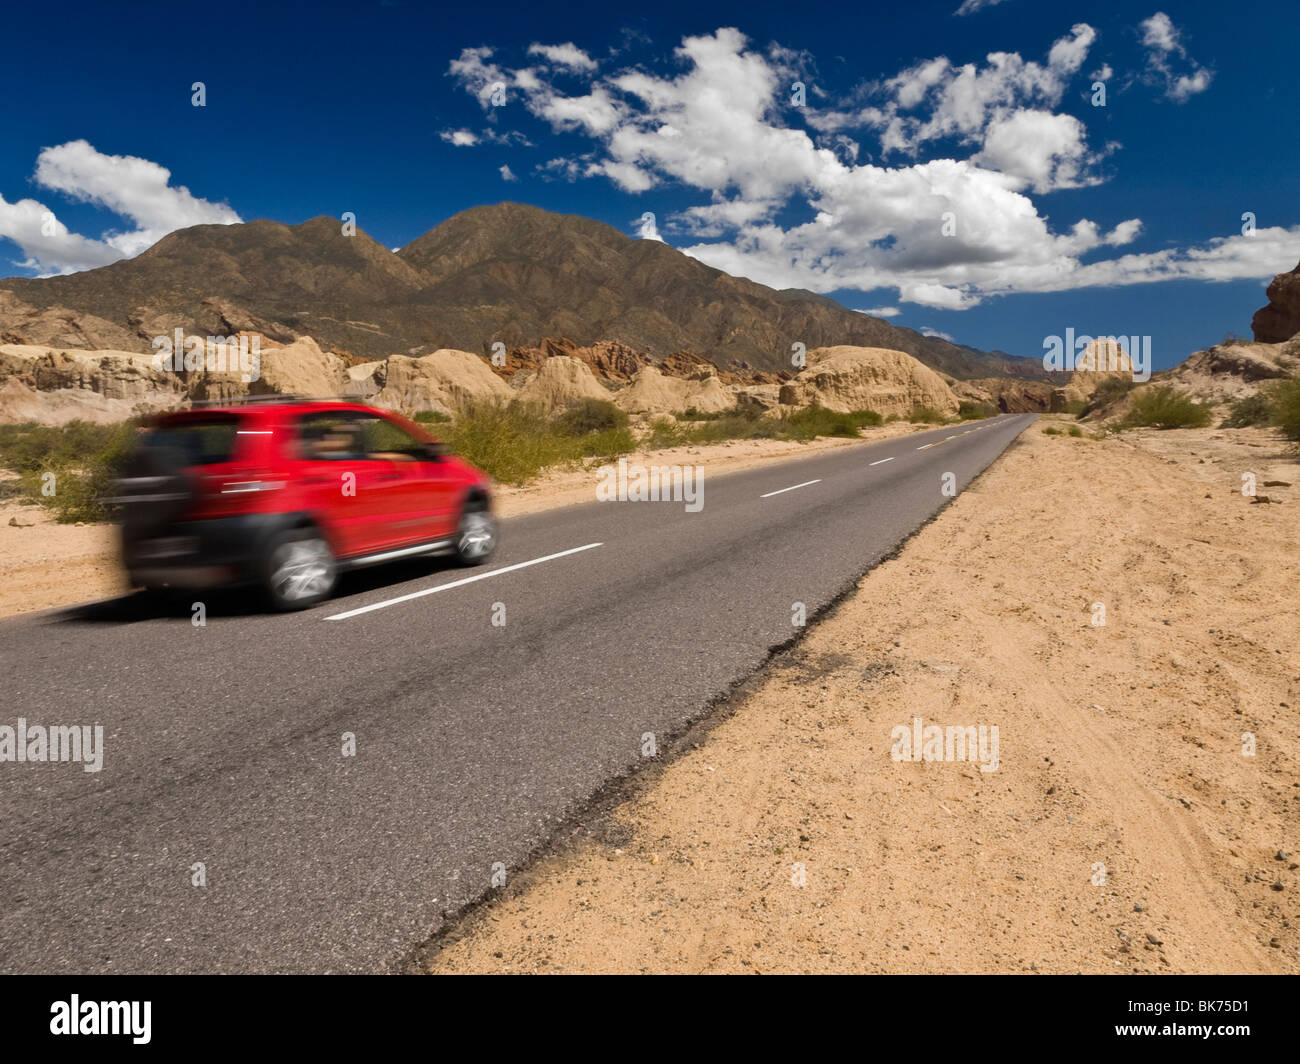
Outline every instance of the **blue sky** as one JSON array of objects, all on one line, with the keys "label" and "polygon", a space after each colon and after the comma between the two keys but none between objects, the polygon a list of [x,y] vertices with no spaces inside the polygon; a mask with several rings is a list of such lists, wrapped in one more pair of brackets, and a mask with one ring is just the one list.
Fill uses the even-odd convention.
[{"label": "blue sky", "polygon": [[[600,219],[630,234],[656,236],[712,265],[779,287],[803,287],[979,347],[1037,356],[1049,334],[1151,335],[1157,369],[1248,327],[1269,277],[1300,262],[1300,84],[1294,64],[1300,5],[1177,1],[1051,4],[1030,0],[953,0],[886,5],[657,3],[639,13],[610,5],[392,3],[208,5],[27,5],[5,13],[6,73],[11,92],[0,141],[0,274],[25,276],[79,269],[138,252],[175,227],[201,222],[356,215],[359,227],[395,248],[465,207],[508,199]],[[206,106],[192,106],[192,83],[204,82]]]}]

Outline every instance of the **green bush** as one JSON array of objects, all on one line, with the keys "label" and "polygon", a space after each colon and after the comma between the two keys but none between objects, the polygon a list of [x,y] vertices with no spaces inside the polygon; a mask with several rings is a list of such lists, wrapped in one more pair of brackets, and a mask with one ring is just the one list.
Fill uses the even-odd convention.
[{"label": "green bush", "polygon": [[1067,404],[1066,412],[1076,413],[1077,417],[1084,417],[1096,410],[1106,406],[1130,392],[1137,384],[1129,376],[1113,376],[1102,379],[1094,390],[1089,400],[1078,410],[1068,409],[1076,403]]},{"label": "green bush", "polygon": [[627,428],[629,421],[628,414],[608,400],[586,398],[576,402],[556,418],[556,425],[560,432],[568,436],[580,437],[595,433],[601,433]]},{"label": "green bush", "polygon": [[[42,426],[28,423],[0,427],[0,465],[20,474],[20,495],[23,499],[52,509],[60,523],[104,520],[109,514],[100,500],[111,493],[112,485],[134,444],[136,421],[105,425],[74,421],[64,426]],[[52,483],[53,494],[46,495],[43,488]],[[50,482],[44,474],[54,474]]]},{"label": "green bush", "polygon": [[1141,391],[1134,398],[1131,409],[1124,422],[1126,427],[1154,427],[1163,429],[1204,427],[1210,423],[1212,414],[1209,407],[1199,403],[1177,392],[1169,385],[1156,385]]},{"label": "green bush", "polygon": [[809,406],[784,415],[780,420],[791,439],[806,440],[821,437],[843,437],[854,438],[860,435],[859,430],[865,426],[877,426],[883,424],[882,416],[871,410],[858,410],[846,413],[834,412],[818,406]]},{"label": "green bush", "polygon": [[1271,421],[1278,427],[1286,438],[1293,441],[1300,441],[1300,379],[1292,378],[1277,383],[1271,391],[1270,398]]},{"label": "green bush", "polygon": [[492,403],[475,405],[440,429],[439,434],[452,450],[499,481],[521,485],[551,466],[572,466],[588,458],[608,458],[635,450],[635,441],[628,427],[594,428],[581,435],[574,435],[581,419],[550,418],[535,407],[513,402],[508,404]]},{"label": "green bush", "polygon": [[1240,398],[1231,402],[1228,414],[1221,424],[1222,428],[1239,428],[1266,425],[1273,421],[1273,405],[1268,394],[1259,392],[1253,395]]},{"label": "green bush", "polygon": [[945,424],[948,419],[940,412],[930,406],[917,406],[907,416],[907,420],[915,423],[930,424]]},{"label": "green bush", "polygon": [[997,416],[999,412],[998,408],[990,403],[964,400],[959,402],[958,416],[959,420],[972,420],[988,418]]},{"label": "green bush", "polygon": [[1068,436],[1075,438],[1080,438],[1084,435],[1082,429],[1077,426],[1071,426],[1068,430]]}]

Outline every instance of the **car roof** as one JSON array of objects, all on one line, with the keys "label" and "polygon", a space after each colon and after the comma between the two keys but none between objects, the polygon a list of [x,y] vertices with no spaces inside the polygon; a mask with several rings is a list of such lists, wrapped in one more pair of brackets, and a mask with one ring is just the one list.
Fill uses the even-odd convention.
[{"label": "car roof", "polygon": [[166,420],[196,416],[237,414],[255,416],[263,412],[273,412],[278,415],[313,412],[350,411],[379,414],[384,412],[358,398],[346,397],[316,399],[285,395],[260,395],[241,398],[205,401],[196,401],[189,410],[172,411],[162,415]]}]

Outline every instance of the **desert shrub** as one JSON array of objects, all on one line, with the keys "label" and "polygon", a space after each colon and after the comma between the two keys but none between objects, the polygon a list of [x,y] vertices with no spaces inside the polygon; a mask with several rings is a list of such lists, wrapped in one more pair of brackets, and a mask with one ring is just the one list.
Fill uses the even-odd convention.
[{"label": "desert shrub", "polygon": [[994,417],[999,413],[998,408],[990,403],[967,400],[959,401],[958,418],[962,420],[973,420]]},{"label": "desert shrub", "polygon": [[1201,404],[1178,392],[1171,385],[1157,385],[1143,390],[1135,396],[1129,413],[1125,419],[1125,427],[1154,427],[1162,429],[1205,427],[1211,420],[1211,411],[1208,406]]},{"label": "desert shrub", "polygon": [[1228,414],[1221,423],[1222,428],[1239,428],[1269,424],[1273,419],[1273,405],[1268,394],[1261,392],[1234,400],[1230,404]]},{"label": "desert shrub", "polygon": [[650,424],[649,432],[643,442],[646,447],[652,450],[665,449],[681,445],[686,442],[686,427],[668,418],[657,417]]},{"label": "desert shrub", "polygon": [[917,406],[907,416],[907,420],[915,423],[930,424],[946,424],[947,418],[937,410],[928,406]]},{"label": "desert shrub", "polygon": [[420,411],[411,415],[411,420],[421,425],[436,424],[445,424],[452,420],[449,415],[436,411],[428,410],[430,411]]},{"label": "desert shrub", "polygon": [[846,413],[831,411],[818,406],[808,406],[781,417],[780,421],[791,439],[812,439],[818,437],[857,437],[861,427],[879,425],[884,422],[880,415],[871,410],[858,410]]},{"label": "desert shrub", "polygon": [[1075,413],[1079,417],[1084,417],[1096,410],[1106,406],[1130,392],[1137,384],[1129,377],[1107,377],[1100,381],[1087,402],[1078,410],[1068,409],[1075,403],[1067,404],[1067,412]]},{"label": "desert shrub", "polygon": [[1043,429],[1043,435],[1061,435],[1062,433],[1060,429],[1053,426],[1048,426]]},{"label": "desert shrub", "polygon": [[602,433],[627,428],[629,421],[627,413],[608,400],[585,398],[574,403],[555,419],[557,428],[565,435],[581,437],[594,433]]},{"label": "desert shrub", "polygon": [[632,434],[626,426],[591,430],[582,435],[573,435],[574,421],[564,424],[534,407],[514,402],[477,404],[440,429],[440,435],[453,451],[501,482],[523,484],[549,467],[574,465],[588,458],[610,457],[631,452],[636,447]]},{"label": "desert shrub", "polygon": [[1075,438],[1080,438],[1084,435],[1082,429],[1077,426],[1071,426],[1068,430],[1068,436]]},{"label": "desert shrub", "polygon": [[[112,481],[117,477],[134,444],[136,423],[132,421],[105,425],[76,421],[63,426],[42,426],[31,424],[0,426],[0,465],[20,474],[18,493],[24,500],[40,504],[54,511],[57,521],[64,522],[105,520],[109,514],[101,499],[112,494]],[[54,495],[43,494],[46,473],[53,474]]]},{"label": "desert shrub", "polygon": [[1270,393],[1270,411],[1272,423],[1276,425],[1287,439],[1300,442],[1300,379],[1292,378],[1276,383]]}]

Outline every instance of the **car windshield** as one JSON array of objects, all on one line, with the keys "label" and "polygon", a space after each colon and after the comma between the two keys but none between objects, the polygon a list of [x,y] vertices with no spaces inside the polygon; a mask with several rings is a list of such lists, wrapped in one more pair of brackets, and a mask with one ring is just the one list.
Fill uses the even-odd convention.
[{"label": "car windshield", "polygon": [[209,465],[229,461],[236,445],[239,418],[235,416],[178,421],[166,423],[145,434],[141,442],[142,448],[153,450],[168,450],[182,455],[187,466]]}]

